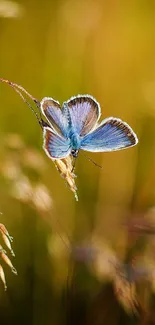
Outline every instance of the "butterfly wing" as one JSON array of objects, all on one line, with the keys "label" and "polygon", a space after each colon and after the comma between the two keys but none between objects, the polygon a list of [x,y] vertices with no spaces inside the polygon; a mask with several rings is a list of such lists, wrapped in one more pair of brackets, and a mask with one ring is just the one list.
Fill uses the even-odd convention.
[{"label": "butterfly wing", "polygon": [[61,135],[66,135],[67,125],[68,127],[68,122],[63,113],[60,106],[59,102],[54,100],[53,99],[49,97],[46,97],[42,99],[41,104],[41,110],[43,115],[45,116],[53,130],[54,131]]},{"label": "butterfly wing", "polygon": [[88,151],[97,152],[105,152],[119,150],[134,146],[138,143],[138,139],[136,135],[128,124],[116,118],[111,117],[106,119],[92,132],[83,137],[81,141],[81,149]]},{"label": "butterfly wing", "polygon": [[44,127],[43,132],[44,141],[43,144],[43,148],[48,156],[52,159],[59,159],[67,157],[70,154],[71,150],[70,145],[70,141],[66,138],[55,133],[52,129],[48,127]]},{"label": "butterfly wing", "polygon": [[64,112],[67,105],[69,117],[70,121],[71,119],[71,124],[75,132],[76,133],[82,136],[83,136],[92,130],[95,126],[100,116],[100,107],[98,103],[92,96],[86,95],[79,95],[75,97],[71,97],[68,101],[63,104],[63,108]]}]

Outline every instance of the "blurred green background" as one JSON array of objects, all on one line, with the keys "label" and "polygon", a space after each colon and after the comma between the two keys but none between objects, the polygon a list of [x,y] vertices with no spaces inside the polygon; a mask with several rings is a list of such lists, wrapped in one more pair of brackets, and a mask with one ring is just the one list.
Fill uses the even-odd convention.
[{"label": "blurred green background", "polygon": [[[111,307],[107,307],[102,296],[96,300],[105,280],[100,277],[93,267],[89,268],[86,262],[75,265],[74,278],[71,269],[70,246],[93,243],[92,242],[108,243],[122,259],[126,253],[128,237],[121,223],[136,214],[144,213],[155,204],[155,32],[155,2],[151,1],[57,0],[28,0],[14,1],[0,0],[0,76],[20,84],[39,100],[48,95],[62,102],[77,94],[92,94],[101,105],[102,118],[113,116],[126,121],[138,135],[139,143],[136,147],[118,152],[88,155],[104,168],[99,169],[79,153],[76,169],[79,202],[75,201],[74,196],[42,149],[42,133],[33,114],[16,93],[7,84],[0,84],[0,212],[0,222],[4,223],[14,239],[13,247],[17,257],[11,260],[19,272],[16,278],[4,264],[8,288],[7,292],[3,292],[3,285],[0,285],[0,324],[30,324],[34,325],[49,324],[130,324],[134,324],[134,319],[118,317],[123,311],[110,290],[110,298]],[[75,283],[69,297],[67,291],[67,278]],[[100,310],[93,309],[92,306],[100,306]],[[101,315],[106,313],[106,307],[109,311],[107,316]],[[112,315],[111,310],[116,311]]]}]

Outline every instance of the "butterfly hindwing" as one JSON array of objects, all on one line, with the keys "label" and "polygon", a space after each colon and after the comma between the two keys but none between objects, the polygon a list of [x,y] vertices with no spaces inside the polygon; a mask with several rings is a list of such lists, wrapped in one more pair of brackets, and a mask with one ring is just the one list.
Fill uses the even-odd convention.
[{"label": "butterfly hindwing", "polygon": [[136,145],[138,141],[137,137],[129,125],[119,119],[111,117],[104,120],[103,121],[94,131],[84,136],[81,142],[81,149],[88,151],[97,152],[105,152],[119,150],[127,148]]},{"label": "butterfly hindwing", "polygon": [[61,109],[59,102],[54,100],[53,99],[49,97],[46,97],[42,99],[41,104],[41,110],[44,116],[46,117],[54,131],[62,135],[66,135],[66,133],[68,122],[66,118]]},{"label": "butterfly hindwing", "polygon": [[43,148],[48,156],[52,159],[59,159],[67,157],[70,154],[71,150],[70,145],[70,141],[66,138],[55,133],[52,129],[48,127],[44,127],[43,132],[44,139]]},{"label": "butterfly hindwing", "polygon": [[67,106],[69,110],[69,114],[71,121],[72,126],[75,131],[75,133],[80,134],[78,135],[83,136],[92,130],[95,126],[100,116],[100,107],[98,103],[92,96],[86,95],[79,95],[75,97],[71,97],[68,101],[63,104],[63,108],[67,103]]}]

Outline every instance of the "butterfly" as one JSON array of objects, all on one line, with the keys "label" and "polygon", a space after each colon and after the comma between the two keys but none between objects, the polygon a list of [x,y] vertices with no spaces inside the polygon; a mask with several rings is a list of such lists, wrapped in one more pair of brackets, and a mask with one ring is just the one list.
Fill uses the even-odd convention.
[{"label": "butterfly", "polygon": [[[67,101],[62,104],[62,109],[59,102],[49,97],[44,97],[40,102],[21,86],[8,80],[0,78],[0,81],[9,84],[20,96],[27,105],[31,108],[43,130],[43,148],[48,156],[53,160],[66,158],[71,155],[76,158],[78,155],[79,150],[82,150],[94,152],[106,152],[119,150],[134,146],[138,143],[138,138],[129,125],[118,118],[111,117],[104,119],[100,124],[99,122],[101,111],[99,103],[91,95],[80,95],[72,97]],[[48,123],[43,120],[41,116],[40,117],[23,95],[22,91],[30,98],[45,117]]]},{"label": "butterfly", "polygon": [[107,152],[119,150],[135,146],[138,142],[138,138],[129,125],[118,118],[110,117],[105,119],[99,123],[99,121],[101,114],[100,104],[90,95],[80,95],[69,98],[70,99],[62,104],[62,109],[59,102],[49,97],[44,97],[40,103],[41,111],[48,123],[42,122],[43,132],[43,148],[50,159],[60,159],[65,158],[71,154],[75,159],[78,155],[79,150],[83,150],[91,152]]}]

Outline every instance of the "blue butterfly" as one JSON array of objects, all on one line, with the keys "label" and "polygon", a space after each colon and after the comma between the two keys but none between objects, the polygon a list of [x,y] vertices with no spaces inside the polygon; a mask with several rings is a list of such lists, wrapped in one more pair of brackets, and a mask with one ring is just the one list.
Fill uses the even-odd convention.
[{"label": "blue butterfly", "polygon": [[138,138],[129,125],[117,118],[111,117],[105,119],[100,123],[98,123],[101,114],[100,105],[91,95],[79,95],[78,96],[72,97],[67,101],[63,103],[62,108],[58,102],[49,97],[43,98],[40,104],[42,114],[46,117],[48,124],[44,123],[43,126],[43,135],[44,139],[43,148],[50,159],[59,159],[64,158],[71,154],[75,159],[78,155],[79,150],[83,150],[93,152],[107,152],[119,150],[134,146],[138,143]]}]

